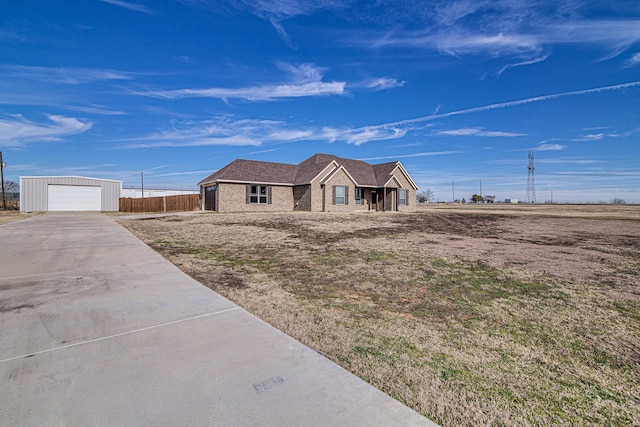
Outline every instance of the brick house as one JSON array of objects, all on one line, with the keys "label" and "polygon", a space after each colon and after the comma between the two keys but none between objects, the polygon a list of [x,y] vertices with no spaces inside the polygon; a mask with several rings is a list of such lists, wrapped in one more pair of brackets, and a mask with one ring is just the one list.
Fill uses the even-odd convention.
[{"label": "brick house", "polygon": [[417,186],[399,161],[373,165],[362,161],[342,158],[326,154],[317,154],[297,165],[238,159],[220,169],[200,182],[202,209],[220,212],[263,211],[310,211],[314,212],[359,211],[411,211],[415,209]]}]

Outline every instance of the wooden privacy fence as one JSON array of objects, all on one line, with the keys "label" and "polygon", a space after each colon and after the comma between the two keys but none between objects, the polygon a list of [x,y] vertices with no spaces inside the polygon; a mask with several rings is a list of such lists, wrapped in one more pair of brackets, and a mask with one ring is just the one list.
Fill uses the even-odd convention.
[{"label": "wooden privacy fence", "polygon": [[161,212],[192,211],[200,208],[200,198],[199,194],[189,194],[185,195],[167,196],[157,197],[135,198],[119,198],[119,212],[125,212],[139,213],[146,212]]}]

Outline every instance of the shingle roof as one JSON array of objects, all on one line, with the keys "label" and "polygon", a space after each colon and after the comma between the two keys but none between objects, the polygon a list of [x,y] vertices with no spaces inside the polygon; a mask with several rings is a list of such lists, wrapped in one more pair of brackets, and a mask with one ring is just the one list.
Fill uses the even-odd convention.
[{"label": "shingle roof", "polygon": [[272,183],[298,185],[308,184],[315,178],[329,165],[334,161],[339,166],[343,166],[359,186],[370,187],[382,187],[387,183],[393,170],[400,164],[395,162],[373,165],[363,161],[343,158],[327,154],[317,154],[296,165],[248,160],[236,160],[201,181],[198,185],[219,181],[228,181],[266,183]]},{"label": "shingle roof", "polygon": [[247,160],[238,159],[215,172],[211,175],[200,182],[198,185],[218,181],[234,181],[245,182],[268,183],[291,184],[294,180],[298,169],[298,165]]},{"label": "shingle roof", "polygon": [[398,162],[390,162],[388,163],[373,165],[373,170],[375,174],[376,180],[378,186],[384,186],[389,180],[394,169],[398,166]]}]

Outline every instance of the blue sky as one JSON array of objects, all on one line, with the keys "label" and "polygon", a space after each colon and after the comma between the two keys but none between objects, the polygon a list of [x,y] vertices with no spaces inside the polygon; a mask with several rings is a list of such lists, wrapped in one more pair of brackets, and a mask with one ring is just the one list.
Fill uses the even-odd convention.
[{"label": "blue sky", "polygon": [[400,160],[421,188],[433,190],[438,200],[464,199],[479,191],[495,197],[525,199],[528,150],[535,154],[536,201],[597,202],[619,197],[640,204],[640,3],[636,0],[597,1],[467,0],[458,1],[242,0],[88,0],[69,2],[0,0],[0,147],[6,163],[5,180],[34,175],[77,175],[122,180],[125,187],[140,186],[140,171],[144,171],[145,187],[191,189],[201,179],[237,158],[296,164],[318,152],[377,163]]}]

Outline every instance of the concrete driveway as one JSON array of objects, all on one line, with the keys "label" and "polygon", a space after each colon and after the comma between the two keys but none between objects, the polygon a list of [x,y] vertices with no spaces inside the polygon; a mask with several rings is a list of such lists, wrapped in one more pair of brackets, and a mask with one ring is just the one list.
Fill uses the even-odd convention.
[{"label": "concrete driveway", "polygon": [[123,426],[127,425],[180,426],[312,426],[429,425],[433,423],[185,275],[110,218],[101,214],[50,213],[0,226],[0,426]]}]

